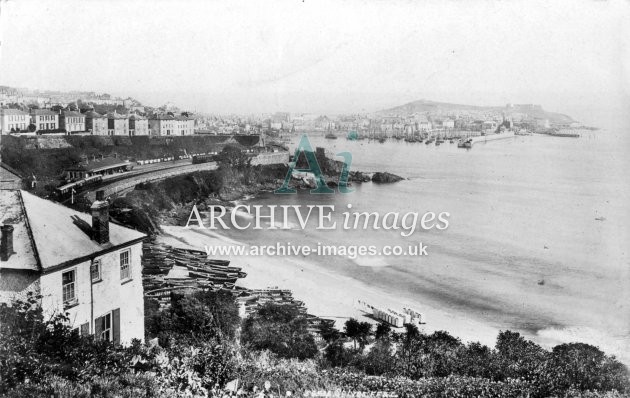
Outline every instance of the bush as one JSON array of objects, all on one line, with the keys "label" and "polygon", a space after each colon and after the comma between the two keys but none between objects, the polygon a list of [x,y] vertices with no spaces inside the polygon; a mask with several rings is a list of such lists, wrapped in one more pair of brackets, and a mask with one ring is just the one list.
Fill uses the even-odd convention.
[{"label": "bush", "polygon": [[230,292],[221,290],[217,292],[208,291],[195,293],[191,295],[172,295],[170,308],[162,311],[152,311],[152,315],[146,325],[148,337],[158,337],[161,345],[168,347],[171,341],[186,342],[193,344],[204,341],[213,340],[219,341],[232,340],[240,323],[240,318],[238,314],[238,309],[233,296]]},{"label": "bush", "polygon": [[142,350],[138,341],[128,348],[117,346],[108,341],[96,340],[91,336],[80,336],[68,326],[68,318],[62,314],[58,314],[48,320],[44,320],[39,305],[39,297],[29,293],[26,300],[15,301],[12,306],[0,305],[0,392],[14,387],[27,381],[40,382],[47,377],[56,376],[71,380],[89,381],[95,377],[117,377],[129,372],[133,367],[132,361],[136,358],[135,363],[151,353]]},{"label": "bush", "polygon": [[302,359],[313,358],[318,352],[314,339],[307,329],[308,324],[304,316],[300,314],[298,308],[293,305],[283,305],[272,303],[266,303],[243,322],[242,343],[247,345],[256,350],[269,350],[282,358],[295,358]]},{"label": "bush", "polygon": [[269,351],[253,352],[245,351],[238,365],[237,372],[241,387],[246,391],[251,391],[256,387],[260,388],[267,382],[271,383],[271,391],[283,396],[289,391],[298,396],[306,390],[321,389],[328,389],[333,387],[326,376],[322,374],[316,363],[312,360],[299,361],[295,359],[287,359],[279,358]]}]

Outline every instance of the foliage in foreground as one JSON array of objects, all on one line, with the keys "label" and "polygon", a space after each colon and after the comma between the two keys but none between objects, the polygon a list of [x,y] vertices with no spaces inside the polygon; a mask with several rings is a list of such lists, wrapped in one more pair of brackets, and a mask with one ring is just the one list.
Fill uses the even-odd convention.
[{"label": "foliage in foreground", "polygon": [[[221,397],[236,395],[247,397],[301,395],[316,391],[338,391],[372,393],[387,392],[403,397],[549,397],[618,398],[630,392],[627,369],[613,358],[586,344],[562,344],[548,351],[512,332],[501,332],[494,350],[478,343],[464,344],[444,331],[426,335],[409,325],[406,333],[394,334],[385,327],[377,327],[376,339],[369,333],[371,328],[358,322],[348,322],[344,334],[329,327],[323,329],[327,346],[319,356],[316,348],[312,359],[299,358],[305,340],[299,335],[308,334],[299,313],[287,306],[264,305],[243,326],[245,347],[237,348],[237,333],[233,333],[238,321],[229,298],[210,293],[176,298],[172,310],[154,315],[153,331],[166,332],[163,346],[148,347],[137,342],[127,348],[79,335],[67,326],[67,319],[60,315],[45,321],[37,305],[37,297],[31,296],[26,301],[0,307],[0,395],[10,397],[49,397],[53,394],[64,397]],[[281,345],[271,344],[276,335]]]},{"label": "foliage in foreground", "polygon": [[269,350],[284,358],[295,358],[302,359],[313,358],[318,352],[313,336],[307,330],[308,324],[306,318],[300,315],[297,307],[292,305],[279,305],[272,303],[266,303],[243,322],[242,342],[255,350]]}]

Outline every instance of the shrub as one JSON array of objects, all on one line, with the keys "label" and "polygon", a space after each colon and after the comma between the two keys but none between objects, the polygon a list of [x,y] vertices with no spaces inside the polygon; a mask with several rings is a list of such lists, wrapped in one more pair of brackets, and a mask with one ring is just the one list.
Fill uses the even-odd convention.
[{"label": "shrub", "polygon": [[238,313],[238,308],[231,293],[222,290],[217,292],[208,291],[195,293],[191,295],[181,295],[173,294],[170,308],[162,311],[154,311],[147,325],[147,334],[151,337],[158,336],[162,346],[168,347],[171,340],[183,341],[193,343],[200,341],[207,341],[212,339],[220,341],[233,339],[237,328],[241,322]]},{"label": "shrub", "polygon": [[282,358],[294,358],[305,359],[314,357],[318,351],[313,337],[307,330],[307,321],[295,305],[283,305],[272,303],[266,303],[244,321],[241,339],[243,343],[256,350],[269,350]]}]

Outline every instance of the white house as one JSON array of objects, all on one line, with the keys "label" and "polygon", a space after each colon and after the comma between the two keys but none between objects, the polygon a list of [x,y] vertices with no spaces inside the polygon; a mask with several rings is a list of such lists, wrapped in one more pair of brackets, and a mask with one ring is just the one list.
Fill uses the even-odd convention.
[{"label": "white house", "polygon": [[101,193],[91,207],[91,214],[81,213],[21,190],[0,189],[0,212],[3,216],[0,245],[0,302],[8,302],[31,291],[42,296],[41,305],[46,316],[61,312],[68,313],[71,326],[83,334],[94,334],[98,337],[129,345],[131,339],[144,339],[144,316],[141,268],[142,243],[146,235],[110,222],[108,212],[108,202],[102,199]]},{"label": "white house", "polygon": [[20,131],[27,131],[28,127],[30,123],[30,115],[26,112],[20,110],[12,109],[0,109],[0,134],[8,134],[15,130]]}]

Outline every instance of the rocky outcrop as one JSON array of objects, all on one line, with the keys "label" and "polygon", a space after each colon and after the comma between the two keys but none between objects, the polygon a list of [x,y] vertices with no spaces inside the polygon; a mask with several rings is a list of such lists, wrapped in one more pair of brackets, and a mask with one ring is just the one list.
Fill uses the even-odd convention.
[{"label": "rocky outcrop", "polygon": [[349,181],[354,182],[367,182],[371,181],[371,177],[367,174],[360,171],[351,171],[349,174]]},{"label": "rocky outcrop", "polygon": [[372,178],[372,182],[377,183],[392,183],[404,180],[404,178],[391,173],[385,172],[377,172],[373,174]]}]

